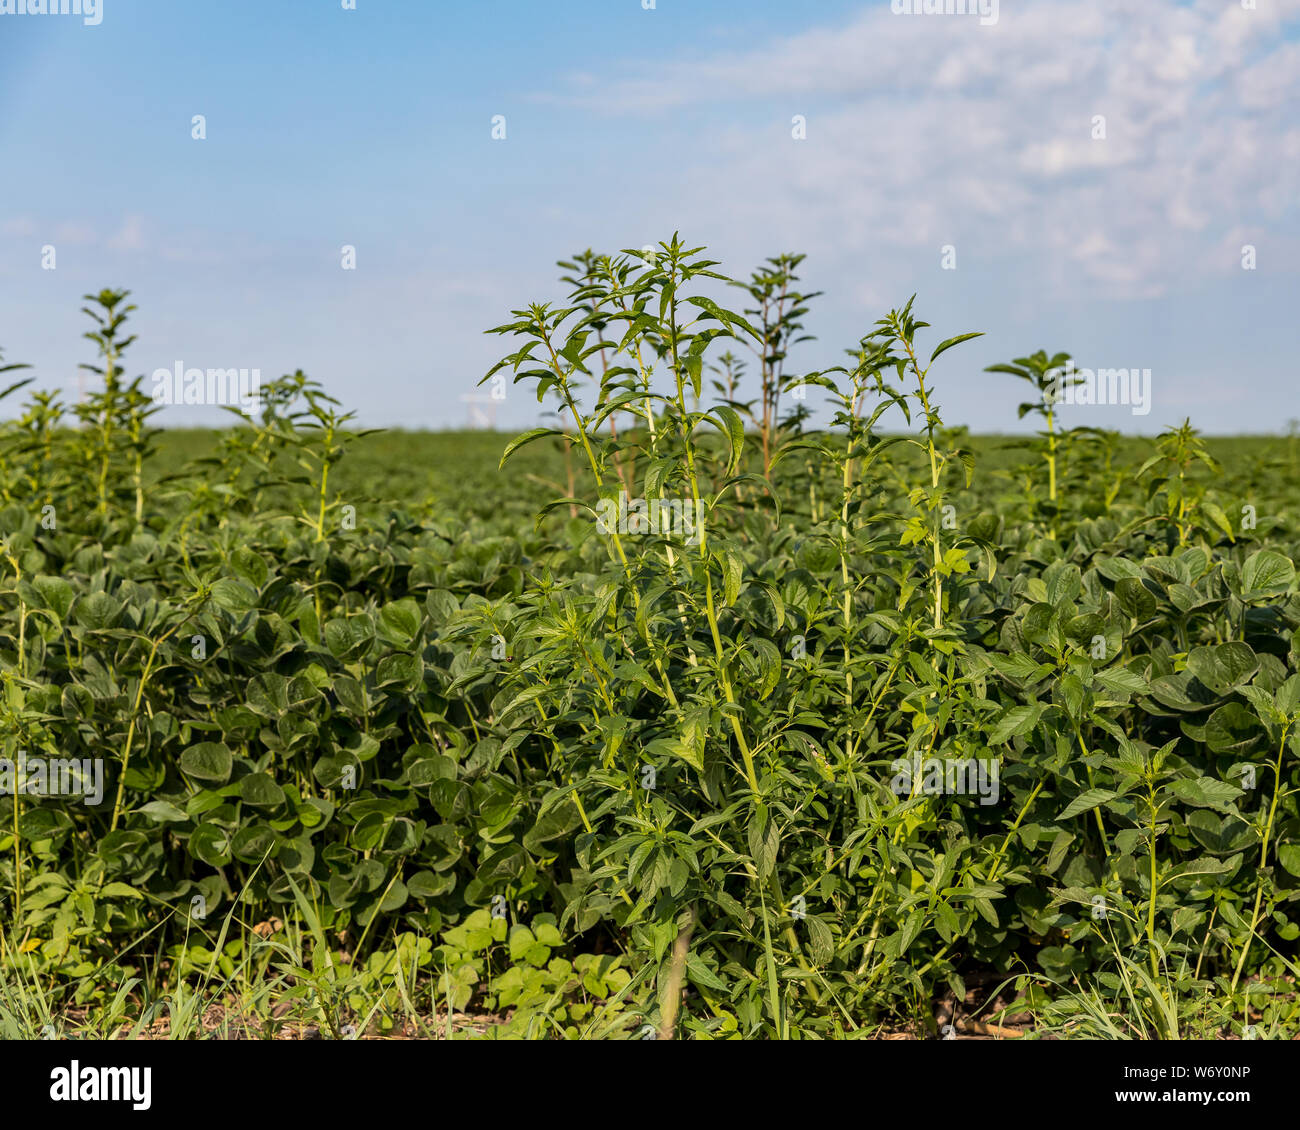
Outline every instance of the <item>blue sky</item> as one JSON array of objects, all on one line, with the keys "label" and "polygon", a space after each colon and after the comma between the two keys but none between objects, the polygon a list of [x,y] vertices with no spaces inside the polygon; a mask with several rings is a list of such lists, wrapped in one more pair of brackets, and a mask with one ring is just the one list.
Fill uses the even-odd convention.
[{"label": "blue sky", "polygon": [[[8,361],[32,362],[39,384],[76,395],[76,363],[90,360],[79,296],[105,286],[129,287],[138,306],[130,374],[175,366],[260,368],[265,378],[302,367],[371,426],[461,427],[469,394],[505,344],[480,332],[529,301],[562,297],[554,261],[582,248],[638,247],[680,231],[739,277],[777,251],[805,251],[804,285],[822,291],[793,364],[807,370],[835,363],[875,320],[916,291],[918,311],[944,336],[978,328],[988,335],[946,355],[935,373],[946,418],[982,430],[1016,430],[1017,382],[981,369],[1040,347],[1071,351],[1080,366],[1150,368],[1152,411],[1077,406],[1072,421],[1152,433],[1187,416],[1208,432],[1278,431],[1300,413],[1296,304],[1300,289],[1300,0],[1259,0],[1252,11],[1231,0],[1003,0],[994,25],[972,16],[895,15],[889,1],[663,0],[569,0],[486,3],[264,0],[105,0],[98,27],[75,16],[0,15],[0,162],[7,189],[0,215],[0,345]],[[521,385],[499,409],[499,427],[531,426],[539,407]],[[166,408],[160,423],[219,421],[201,409]],[[357,271],[340,269],[342,245],[357,247]],[[206,116],[207,140],[191,138],[193,115]],[[506,140],[490,137],[495,114],[506,116]],[[1245,244],[1256,247],[1257,269],[1240,267]],[[942,269],[943,246],[956,248],[956,270]],[[42,270],[43,247],[55,247],[57,269]],[[792,138],[793,116],[806,118],[807,138]],[[1106,138],[1093,138],[1095,114],[1106,117]]]}]

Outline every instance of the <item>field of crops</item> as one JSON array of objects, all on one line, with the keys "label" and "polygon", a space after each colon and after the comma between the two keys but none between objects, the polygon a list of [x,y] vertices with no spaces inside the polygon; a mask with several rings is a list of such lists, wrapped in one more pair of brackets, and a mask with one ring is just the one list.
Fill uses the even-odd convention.
[{"label": "field of crops", "polygon": [[[656,252],[574,260],[554,305],[520,308],[500,327],[503,381],[555,410],[554,426],[523,435],[360,433],[327,391],[299,372],[264,388],[260,408],[224,432],[155,432],[152,399],[128,374],[130,334],[148,321],[117,291],[91,297],[96,386],[79,405],[18,387],[19,416],[0,426],[0,787],[0,1034],[147,1032],[165,1017],[173,1033],[453,1034],[532,1038],[844,1038],[882,1033],[1287,1038],[1297,1034],[1300,915],[1300,588],[1300,452],[1294,439],[1204,440],[1190,424],[1146,440],[1087,427],[1087,409],[1060,410],[1062,354],[1030,352],[983,379],[1043,427],[1029,438],[972,437],[942,420],[945,384],[966,379],[962,326],[931,330],[908,303],[870,326],[837,371],[795,373],[802,306],[792,257],[773,260],[732,311],[716,304],[705,253],[672,240]],[[831,426],[808,415],[829,400]]]}]

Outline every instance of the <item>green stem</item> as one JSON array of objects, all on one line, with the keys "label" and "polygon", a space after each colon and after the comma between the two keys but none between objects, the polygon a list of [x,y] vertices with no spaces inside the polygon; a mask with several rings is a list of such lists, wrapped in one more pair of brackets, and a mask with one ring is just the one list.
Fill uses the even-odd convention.
[{"label": "green stem", "polygon": [[[587,433],[585,420],[580,413],[574,400],[556,353],[549,338],[545,337],[545,343],[551,355],[553,369],[559,380],[559,388],[578,429],[578,433],[598,488],[602,487],[604,481]],[[629,591],[640,623],[641,600],[621,538],[616,529],[611,531],[612,540],[629,586]],[[648,626],[643,624],[642,633],[661,681],[666,697],[674,709],[679,709],[679,702],[658,655],[654,652]]]},{"label": "green stem", "polygon": [[1049,500],[1053,505],[1053,515],[1052,524],[1049,532],[1052,540],[1056,540],[1057,534],[1055,519],[1055,504],[1057,500],[1057,467],[1056,456],[1057,446],[1054,425],[1054,411],[1049,407],[1047,411],[1048,435],[1048,452],[1047,457],[1049,477]]},{"label": "green stem", "polygon": [[[742,757],[746,778],[751,789],[758,793],[758,782],[752,754],[737,717],[738,703],[726,667],[725,654],[718,625],[711,571],[708,567],[707,523],[699,522],[699,541],[700,557],[705,566],[706,613],[714,646],[719,678],[727,702],[733,709],[728,712],[728,719]],[[685,404],[685,384],[678,351],[677,305],[675,295],[670,303],[671,347],[672,363],[677,392],[676,398],[692,498],[697,516],[701,511],[701,498],[688,417]]]},{"label": "green stem", "polygon": [[1154,937],[1156,906],[1158,887],[1156,850],[1157,850],[1157,822],[1158,806],[1153,782],[1149,782],[1150,832],[1150,891],[1146,929],[1149,957],[1153,979],[1158,980],[1158,964]]},{"label": "green stem", "polygon": [[134,702],[121,764],[121,768],[110,825],[110,832],[116,829],[120,815],[124,793],[125,779],[128,770],[137,720],[143,697],[159,648],[191,619],[194,613],[192,613],[158,639],[151,642],[150,653],[143,669]]},{"label": "green stem", "polygon": [[1261,909],[1264,883],[1264,869],[1267,863],[1269,846],[1279,801],[1281,786],[1281,766],[1290,723],[1283,726],[1277,760],[1274,766],[1275,782],[1263,839],[1259,864],[1259,880],[1251,920],[1250,929],[1235,969],[1230,988],[1231,992],[1235,993],[1253,943]]}]

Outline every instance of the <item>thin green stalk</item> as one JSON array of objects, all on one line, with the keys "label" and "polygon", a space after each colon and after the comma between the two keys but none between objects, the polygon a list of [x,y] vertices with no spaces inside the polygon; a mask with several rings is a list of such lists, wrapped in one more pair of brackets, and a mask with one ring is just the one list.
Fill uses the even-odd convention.
[{"label": "thin green stalk", "polygon": [[126,775],[128,770],[137,721],[145,689],[152,671],[159,648],[191,619],[194,613],[192,612],[186,618],[151,643],[149,655],[142,671],[129,722],[127,735],[122,757],[121,767],[110,824],[110,832],[115,831],[119,820],[124,793]]},{"label": "thin green stalk", "polygon": [[[743,760],[745,774],[751,789],[757,794],[758,784],[753,758],[736,714],[737,700],[726,668],[725,655],[718,624],[711,570],[708,569],[707,522],[700,522],[699,548],[701,561],[705,563],[706,613],[714,647],[720,683],[727,701],[733,708],[727,715]],[[676,382],[678,410],[692,499],[697,515],[701,509],[701,496],[685,402],[684,381],[678,348],[677,304],[674,290],[674,298],[669,302],[672,335],[671,342],[672,366]]]},{"label": "thin green stalk", "polygon": [[1264,884],[1264,872],[1268,859],[1268,850],[1274,826],[1281,789],[1283,755],[1290,726],[1289,722],[1283,725],[1274,772],[1275,782],[1263,839],[1259,864],[1259,876],[1249,931],[1238,960],[1230,986],[1230,992],[1235,993],[1253,943],[1260,914]]},{"label": "thin green stalk", "polygon": [[936,501],[940,479],[938,455],[934,440],[935,421],[925,383],[926,371],[920,367],[911,342],[900,335],[899,339],[908,354],[918,383],[918,396],[925,412],[928,455],[931,474],[931,495],[930,502],[933,529],[931,535],[934,600],[933,619],[935,630],[942,628],[942,558],[940,526],[941,513]]},{"label": "thin green stalk", "polygon": [[[579,411],[563,374],[558,356],[547,336],[545,343],[551,356],[552,366],[559,379],[559,387],[576,424],[581,441],[598,488],[603,486],[604,480],[588,437],[585,420]],[[619,532],[611,529],[611,538],[629,584],[629,591],[640,623],[641,598]],[[679,703],[670,681],[659,657],[654,651],[648,627],[643,625],[643,635],[664,689],[666,697],[674,709],[679,709]]]}]

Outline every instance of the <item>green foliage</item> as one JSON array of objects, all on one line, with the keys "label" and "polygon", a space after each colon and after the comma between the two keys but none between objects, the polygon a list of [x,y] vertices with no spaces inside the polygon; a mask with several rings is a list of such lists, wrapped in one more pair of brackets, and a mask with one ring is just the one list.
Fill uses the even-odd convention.
[{"label": "green foliage", "polygon": [[[732,311],[719,265],[674,237],[654,250],[566,260],[566,303],[523,306],[496,330],[511,350],[488,375],[526,384],[558,418],[488,455],[462,438],[369,437],[301,371],[263,388],[261,409],[204,443],[154,432],[152,403],[123,374],[125,291],[90,299],[100,388],[71,410],[39,391],[0,432],[0,744],[3,755],[102,761],[103,797],[0,796],[0,888],[8,922],[0,964],[47,1000],[97,1001],[116,1016],[125,993],[187,1002],[195,984],[265,979],[339,1036],[348,1022],[389,1024],[403,1010],[495,1014],[491,1036],[846,1037],[903,1017],[932,1027],[931,1002],[983,969],[1013,977],[1043,1023],[1155,1035],[1185,1033],[1184,1001],[1215,994],[1225,1031],[1256,1011],[1281,1032],[1276,997],[1300,931],[1300,663],[1295,480],[1289,457],[1211,446],[1185,424],[1148,449],[1088,428],[1059,429],[1046,352],[997,368],[1032,382],[1048,427],[1024,465],[944,424],[935,395],[960,375],[964,335],[930,340],[910,301],[876,323],[840,367],[792,376],[789,360],[811,297],[794,289],[801,256],[779,256],[742,286],[754,305]],[[812,431],[805,395],[825,396],[832,424]],[[754,398],[739,354],[756,352]]]}]

